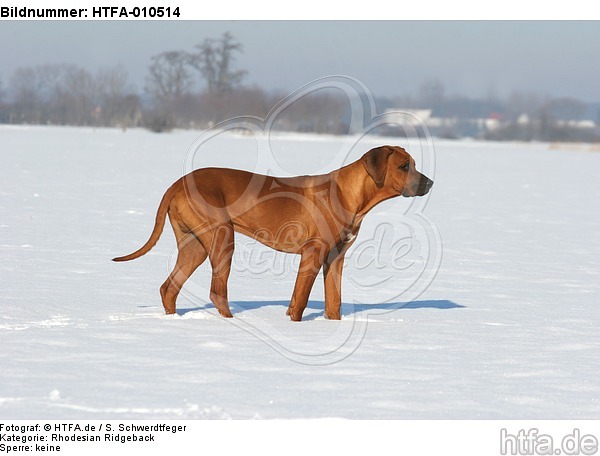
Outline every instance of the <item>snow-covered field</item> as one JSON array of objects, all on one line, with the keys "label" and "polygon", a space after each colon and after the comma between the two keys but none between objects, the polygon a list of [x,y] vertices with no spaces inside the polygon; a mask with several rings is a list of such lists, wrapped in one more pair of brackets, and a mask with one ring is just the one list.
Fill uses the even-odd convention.
[{"label": "snow-covered field", "polygon": [[[344,270],[343,321],[324,320],[322,279],[316,282],[303,323],[291,323],[284,313],[293,288],[295,257],[278,255],[240,236],[229,286],[234,320],[221,319],[208,302],[209,270],[206,263],[195,273],[180,297],[177,317],[164,317],[158,289],[172,265],[175,243],[169,226],[152,252],[135,261],[117,264],[109,260],[137,249],[148,239],[162,192],[190,166],[226,166],[285,174],[317,173],[333,169],[338,152],[348,145],[343,138],[279,134],[269,141],[238,134],[221,134],[203,145],[192,161],[189,148],[199,133],[178,131],[159,135],[145,131],[1,126],[0,141],[0,418],[56,419],[191,418],[438,418],[563,419],[600,417],[600,154],[590,146],[555,147],[547,144],[509,144],[435,141],[435,184],[427,201],[391,199],[368,215]],[[369,137],[352,151],[351,159],[384,142],[407,146],[428,174],[433,164],[420,155],[419,142]]]}]

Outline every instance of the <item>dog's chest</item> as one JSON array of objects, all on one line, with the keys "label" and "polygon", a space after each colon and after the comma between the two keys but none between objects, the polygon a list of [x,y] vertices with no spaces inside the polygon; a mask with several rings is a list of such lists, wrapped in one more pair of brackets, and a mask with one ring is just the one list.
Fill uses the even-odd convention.
[{"label": "dog's chest", "polygon": [[354,232],[350,232],[346,234],[343,240],[344,243],[348,243],[352,242],[356,239],[357,235],[358,234]]},{"label": "dog's chest", "polygon": [[346,228],[347,232],[343,233],[342,232],[341,241],[344,244],[349,244],[353,242],[357,238],[360,228],[363,216],[356,218],[353,220],[351,225]]}]

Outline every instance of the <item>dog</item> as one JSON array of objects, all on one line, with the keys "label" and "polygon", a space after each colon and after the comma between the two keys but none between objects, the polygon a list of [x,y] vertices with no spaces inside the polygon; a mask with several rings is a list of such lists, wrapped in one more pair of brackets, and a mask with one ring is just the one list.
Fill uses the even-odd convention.
[{"label": "dog", "polygon": [[148,241],[138,250],[126,256],[114,258],[113,261],[128,261],[144,255],[156,244],[163,230],[167,213],[176,238],[178,254],[175,267],[160,289],[161,298],[166,314],[175,314],[177,296],[187,279],[208,257],[212,268],[210,299],[223,317],[233,317],[229,308],[227,284],[234,250],[234,231],[249,236],[278,251],[301,255],[300,264],[287,314],[294,321],[301,321],[314,282],[322,267],[324,274],[325,302],[325,318],[340,320],[342,268],[345,254],[355,240],[365,215],[380,202],[397,196],[412,197],[426,195],[434,181],[416,170],[415,161],[404,148],[386,145],[369,150],[359,160],[327,174],[284,178],[262,175],[240,170],[221,168],[205,168],[193,171],[179,179],[166,191],[158,208],[154,228]]}]

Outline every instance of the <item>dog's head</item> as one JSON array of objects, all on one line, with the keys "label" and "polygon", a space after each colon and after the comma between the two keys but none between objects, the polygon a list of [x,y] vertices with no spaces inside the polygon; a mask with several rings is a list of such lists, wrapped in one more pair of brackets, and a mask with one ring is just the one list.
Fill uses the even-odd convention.
[{"label": "dog's head", "polygon": [[400,195],[407,197],[422,196],[426,194],[434,183],[429,178],[416,170],[415,161],[406,150],[398,146],[383,146],[373,149],[366,153],[362,158],[363,164],[367,172],[379,189],[385,189],[399,196]]}]

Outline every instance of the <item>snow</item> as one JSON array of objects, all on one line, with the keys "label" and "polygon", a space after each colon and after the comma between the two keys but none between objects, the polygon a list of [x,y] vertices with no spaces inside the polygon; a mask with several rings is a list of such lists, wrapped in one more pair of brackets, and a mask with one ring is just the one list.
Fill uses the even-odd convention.
[{"label": "snow", "polygon": [[[164,316],[158,290],[174,261],[175,243],[169,227],[151,252],[136,261],[117,264],[109,259],[137,250],[149,237],[159,200],[166,188],[190,166],[190,149],[200,133],[182,130],[160,135],[141,130],[1,126],[0,131],[0,291],[0,419],[210,419],[239,418],[544,419],[598,418],[600,411],[600,332],[600,214],[598,210],[600,155],[591,146],[557,147],[549,144],[487,143],[472,141],[435,141],[435,184],[427,200],[388,200],[369,213],[344,269],[343,318],[340,322],[323,319],[323,281],[317,279],[303,323],[292,323],[284,314],[293,286],[297,257],[277,254],[239,235],[229,292],[234,319],[222,319],[208,302],[209,270],[207,262],[190,279],[178,301],[178,316]],[[336,168],[349,138],[278,134],[267,139],[238,134],[222,134],[210,139],[193,158],[193,166],[229,166],[283,175],[322,172]],[[414,139],[360,138],[349,159],[354,160],[371,147],[387,142],[408,147],[426,173],[434,170]]]}]

